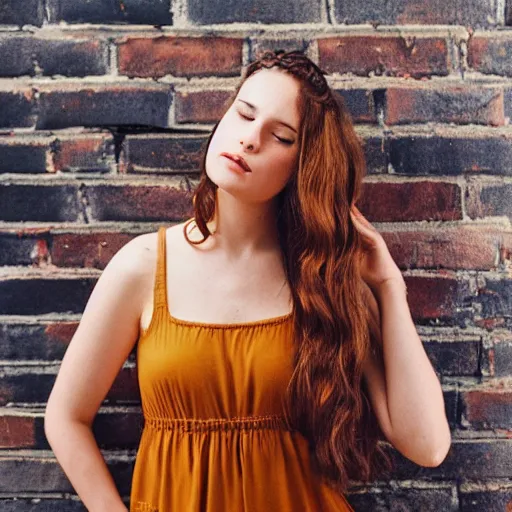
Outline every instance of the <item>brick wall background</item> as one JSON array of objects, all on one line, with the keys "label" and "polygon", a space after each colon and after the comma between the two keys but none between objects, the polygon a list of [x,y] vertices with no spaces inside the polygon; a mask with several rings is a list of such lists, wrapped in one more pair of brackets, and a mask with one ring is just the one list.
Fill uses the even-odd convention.
[{"label": "brick wall background", "polygon": [[[407,280],[411,309],[427,351],[441,379],[454,442],[447,460],[439,468],[421,468],[398,456],[397,470],[392,479],[369,486],[356,485],[348,497],[357,511],[504,511],[512,508],[512,227],[512,130],[509,123],[512,110],[512,0],[401,0],[356,2],[343,0],[239,0],[115,0],[0,0],[0,509],[7,511],[76,511],[84,509],[49,449],[43,430],[44,407],[64,353],[94,284],[111,256],[134,236],[189,216],[200,148],[247,61],[267,48],[303,49],[330,74],[329,82],[344,98],[365,144],[369,171],[362,210],[383,233]],[[94,431],[127,504],[132,466],[140,434],[141,418],[133,353],[125,364],[98,415]]]}]

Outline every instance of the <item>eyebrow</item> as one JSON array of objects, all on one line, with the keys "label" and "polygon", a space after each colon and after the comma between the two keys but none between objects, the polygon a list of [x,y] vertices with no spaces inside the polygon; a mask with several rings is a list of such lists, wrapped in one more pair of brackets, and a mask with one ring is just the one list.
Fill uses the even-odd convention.
[{"label": "eyebrow", "polygon": [[[283,125],[287,127],[296,133],[297,133],[297,130],[287,123],[281,120],[277,119],[274,120]],[[246,101],[239,98],[238,101],[239,101],[245,104],[250,108],[253,110],[257,111],[258,110],[257,107]]]}]

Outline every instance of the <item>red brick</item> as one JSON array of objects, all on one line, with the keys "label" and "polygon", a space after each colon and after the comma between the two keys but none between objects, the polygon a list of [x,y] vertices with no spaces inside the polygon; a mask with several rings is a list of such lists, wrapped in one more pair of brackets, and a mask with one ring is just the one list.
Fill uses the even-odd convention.
[{"label": "red brick", "polygon": [[243,40],[238,38],[202,37],[170,37],[163,36],[155,38],[127,38],[118,42],[119,52],[119,73],[132,77],[151,77],[155,78],[167,75],[193,77],[214,75],[219,76],[237,76],[241,73]]},{"label": "red brick", "polygon": [[428,181],[415,181],[413,182],[366,182],[359,205],[362,212],[370,221],[388,222],[393,221],[444,220],[458,220],[462,218],[461,199],[461,191],[459,185],[452,183]]},{"label": "red brick", "polygon": [[408,301],[412,316],[417,321],[425,321],[443,319],[449,319],[455,317],[458,296],[457,295],[457,281],[453,277],[429,276],[405,276]]},{"label": "red brick", "polygon": [[51,155],[53,171],[108,171],[115,170],[115,147],[112,135],[100,134],[102,135],[89,135],[84,137],[70,138],[57,138],[52,145],[52,150]]},{"label": "red brick", "polygon": [[96,268],[103,269],[112,258],[117,251],[137,235],[109,232],[103,233],[69,233],[55,234],[52,239],[52,246],[51,251],[52,263],[61,267]]},{"label": "red brick", "polygon": [[365,35],[318,39],[319,63],[320,67],[328,72],[341,74],[352,73],[361,76],[367,76],[371,73],[388,76],[408,76],[419,78],[424,76],[439,75],[445,76],[449,73],[450,63],[447,41],[443,38],[427,37],[416,37],[410,43],[404,38],[392,36],[374,36]]},{"label": "red brick", "polygon": [[118,186],[112,185],[88,185],[86,191],[92,218],[99,221],[172,221],[183,220],[192,215],[192,192],[187,190],[185,182],[182,187],[175,186],[131,185]]},{"label": "red brick", "polygon": [[214,123],[221,118],[227,106],[227,102],[232,95],[232,92],[226,91],[202,91],[198,92],[177,92],[175,101],[176,123]]},{"label": "red brick", "polygon": [[504,255],[512,250],[512,230],[499,230],[489,225],[469,226],[464,226],[431,229],[422,231],[381,231],[393,258],[399,267],[404,269],[415,268],[435,268],[489,270],[497,267],[498,263],[503,262],[503,257],[500,258],[500,253]]},{"label": "red brick", "polygon": [[510,34],[505,32],[498,35],[495,31],[487,34],[480,32],[471,37],[468,43],[468,65],[474,70],[482,73],[508,76],[512,76],[512,61],[511,57],[512,51],[512,38]]},{"label": "red brick", "polygon": [[495,87],[475,86],[464,85],[459,87],[428,88],[422,87],[402,87],[388,88],[386,92],[386,104],[385,123],[390,125],[397,124],[435,122],[465,124],[480,124],[496,126],[505,125],[504,100],[503,89]]},{"label": "red brick", "polygon": [[497,388],[485,388],[470,390],[460,390],[460,398],[463,409],[463,421],[472,428],[477,429],[492,429],[499,428],[512,430],[512,389],[505,387],[501,389]]},{"label": "red brick", "polygon": [[0,448],[29,448],[35,446],[35,418],[32,416],[24,416],[17,414],[8,413],[4,412],[0,417]]}]

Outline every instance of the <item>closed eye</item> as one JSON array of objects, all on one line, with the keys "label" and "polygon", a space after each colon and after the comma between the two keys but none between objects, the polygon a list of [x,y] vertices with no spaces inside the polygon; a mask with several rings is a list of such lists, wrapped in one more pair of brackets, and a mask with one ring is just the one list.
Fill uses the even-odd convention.
[{"label": "closed eye", "polygon": [[[274,134],[275,137],[281,142],[287,145],[289,145],[293,144],[293,141],[291,140],[281,138]],[[255,119],[250,117],[249,117],[242,114],[243,113],[238,112],[238,113],[243,119],[251,121]]]}]

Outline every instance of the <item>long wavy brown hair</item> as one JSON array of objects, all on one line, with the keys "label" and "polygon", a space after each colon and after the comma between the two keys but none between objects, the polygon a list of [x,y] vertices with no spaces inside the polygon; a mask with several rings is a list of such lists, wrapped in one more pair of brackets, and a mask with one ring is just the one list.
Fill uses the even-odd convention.
[{"label": "long wavy brown hair", "polygon": [[[382,345],[376,329],[372,329],[365,286],[360,275],[361,236],[350,218],[350,208],[359,198],[366,167],[362,146],[340,96],[331,90],[321,69],[301,52],[267,51],[246,67],[241,82],[226,103],[224,113],[229,109],[244,82],[254,73],[263,68],[277,67],[295,77],[300,83],[300,122],[298,166],[283,190],[277,196],[277,223],[284,268],[292,294],[294,335],[297,346],[294,369],[286,394],[288,417],[293,427],[308,438],[316,469],[334,487],[343,492],[349,485],[349,480],[370,481],[393,466],[383,445],[384,437],[372,409],[362,368],[371,350],[382,360]],[[201,177],[193,198],[194,220],[203,237],[199,242],[189,240],[185,224],[184,232],[189,244],[203,243],[212,234],[206,225],[214,218],[217,186],[207,176],[205,168],[206,154],[218,122],[206,142],[201,165]]]}]

